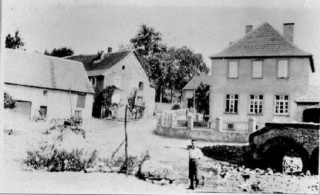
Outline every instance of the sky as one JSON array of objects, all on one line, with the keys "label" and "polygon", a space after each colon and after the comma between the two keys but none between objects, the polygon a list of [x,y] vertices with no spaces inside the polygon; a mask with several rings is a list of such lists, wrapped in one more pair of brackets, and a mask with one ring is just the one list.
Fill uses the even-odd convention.
[{"label": "sky", "polygon": [[264,1],[250,0],[129,0],[108,1],[104,0],[4,0],[2,7],[2,40],[8,34],[19,30],[24,41],[26,50],[43,53],[46,49],[50,51],[54,48],[58,48],[66,46],[72,48],[76,54],[94,54],[101,50],[106,51],[108,47],[112,47],[115,52],[120,45],[127,45],[132,37],[136,35],[141,24],[146,24],[154,28],[162,34],[163,42],[169,46],[179,47],[184,46],[191,48],[194,52],[202,54],[209,69],[211,65],[209,56],[219,52],[228,46],[229,42],[238,40],[245,35],[245,25],[251,25],[255,28],[266,21],[281,33],[283,32],[283,23],[295,23],[294,32],[294,43],[300,48],[313,54],[317,70],[320,72],[320,0],[268,0]]}]

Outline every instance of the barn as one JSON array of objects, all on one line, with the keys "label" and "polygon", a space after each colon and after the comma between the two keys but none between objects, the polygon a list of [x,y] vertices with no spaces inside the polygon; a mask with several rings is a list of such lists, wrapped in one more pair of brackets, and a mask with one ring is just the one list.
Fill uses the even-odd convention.
[{"label": "barn", "polygon": [[94,92],[82,64],[78,62],[50,56],[18,50],[8,49],[3,49],[3,64],[4,72],[3,76],[4,80],[4,92],[7,92],[16,102],[14,110],[31,118],[34,117],[45,117],[49,119],[57,118],[69,118],[74,115],[80,115],[84,118],[89,118],[92,114],[92,109]]}]

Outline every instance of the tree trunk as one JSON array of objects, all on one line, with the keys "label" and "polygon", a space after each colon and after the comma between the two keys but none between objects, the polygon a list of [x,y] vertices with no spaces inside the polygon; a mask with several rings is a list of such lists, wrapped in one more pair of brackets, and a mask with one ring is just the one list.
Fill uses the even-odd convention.
[{"label": "tree trunk", "polygon": [[171,86],[171,103],[173,103],[173,90]]}]

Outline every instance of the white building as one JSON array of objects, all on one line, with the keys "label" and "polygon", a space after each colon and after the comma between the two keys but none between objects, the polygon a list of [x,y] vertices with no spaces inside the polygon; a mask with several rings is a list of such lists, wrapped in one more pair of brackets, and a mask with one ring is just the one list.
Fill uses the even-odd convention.
[{"label": "white building", "polygon": [[4,92],[7,92],[16,102],[15,110],[28,116],[33,117],[37,117],[41,115],[45,116],[50,119],[55,118],[70,118],[72,115],[79,114],[84,118],[92,117],[91,116],[94,92],[92,88],[83,66],[81,63],[64,59],[18,50],[4,49],[3,57],[4,79]]}]

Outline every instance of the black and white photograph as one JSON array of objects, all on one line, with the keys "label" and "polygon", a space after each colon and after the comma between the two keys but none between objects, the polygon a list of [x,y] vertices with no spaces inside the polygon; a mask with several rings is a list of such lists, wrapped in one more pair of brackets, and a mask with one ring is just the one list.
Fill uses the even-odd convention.
[{"label": "black and white photograph", "polygon": [[27,194],[232,194],[319,194],[320,71],[320,1],[316,0],[118,0],[1,0],[0,5],[0,50],[1,110],[0,125],[2,129],[0,145],[0,193]]}]

